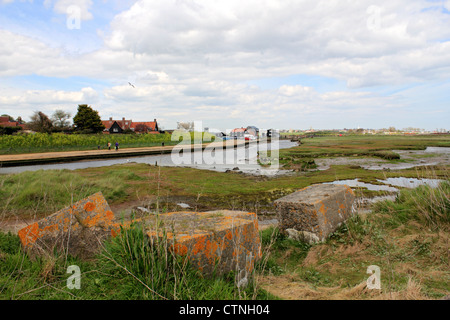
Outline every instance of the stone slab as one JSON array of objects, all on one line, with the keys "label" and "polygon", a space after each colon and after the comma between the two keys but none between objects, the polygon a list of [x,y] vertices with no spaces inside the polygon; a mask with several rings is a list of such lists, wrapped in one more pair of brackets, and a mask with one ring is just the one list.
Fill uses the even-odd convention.
[{"label": "stone slab", "polygon": [[222,274],[234,271],[248,275],[252,272],[256,261],[261,257],[261,244],[258,229],[258,221],[255,213],[223,210],[199,213],[195,212],[176,212],[163,214],[148,220],[147,233],[149,237],[162,237],[163,233],[161,229],[156,228],[157,222],[162,223],[172,250],[177,254],[188,257],[192,266],[200,271],[205,275]]},{"label": "stone slab", "polygon": [[101,248],[103,241],[120,233],[122,228],[127,228],[134,222],[144,224],[146,234],[152,239],[165,237],[168,241],[167,245],[175,253],[189,258],[191,265],[205,275],[222,274],[237,270],[244,278],[252,272],[256,261],[261,257],[261,246],[258,229],[258,220],[255,213],[228,210],[204,212],[176,212],[157,215],[150,215],[144,218],[121,223],[117,222],[108,204],[101,193],[97,193],[22,229],[18,233],[24,249],[32,256],[52,255],[55,251],[85,258],[93,257]]},{"label": "stone slab", "polygon": [[279,228],[284,232],[289,229],[293,229],[300,232],[306,232],[312,236],[316,235],[319,241],[323,241],[353,214],[352,207],[355,199],[355,195],[350,187],[345,185],[320,184],[307,187],[279,199],[274,202],[277,212],[277,217],[279,221]]},{"label": "stone slab", "polygon": [[99,192],[53,214],[20,230],[18,234],[24,248],[31,256],[40,255],[51,255],[55,250],[61,253],[66,253],[84,258],[93,256],[98,250],[104,240],[111,236],[115,236],[120,230],[120,224],[115,221],[115,217],[102,193]]}]

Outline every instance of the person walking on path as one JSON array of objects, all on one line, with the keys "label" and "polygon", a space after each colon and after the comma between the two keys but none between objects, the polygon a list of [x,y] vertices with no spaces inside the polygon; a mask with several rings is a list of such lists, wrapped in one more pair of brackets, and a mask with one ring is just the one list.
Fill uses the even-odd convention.
[{"label": "person walking on path", "polygon": [[109,141],[107,144],[108,150],[111,150],[111,144]]},{"label": "person walking on path", "polygon": [[119,147],[119,143],[117,141],[115,144],[116,151],[118,151]]}]

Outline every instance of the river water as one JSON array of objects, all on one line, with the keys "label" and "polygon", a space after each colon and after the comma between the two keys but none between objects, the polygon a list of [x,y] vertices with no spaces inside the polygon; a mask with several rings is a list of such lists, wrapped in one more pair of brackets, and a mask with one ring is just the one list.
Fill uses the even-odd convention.
[{"label": "river water", "polygon": [[[59,170],[64,169],[73,170],[97,167],[111,166],[116,164],[137,163],[143,163],[152,165],[188,167],[223,172],[228,170],[235,171],[240,171],[244,173],[270,176],[288,173],[291,171],[283,170],[279,170],[277,166],[273,165],[268,167],[261,166],[258,162],[258,152],[264,152],[268,150],[277,151],[275,150],[291,148],[299,144],[288,140],[276,140],[272,143],[253,143],[244,147],[233,148],[229,149],[218,149],[193,152],[184,155],[177,153],[158,155],[154,155],[135,157],[128,157],[116,159],[98,160],[90,160],[52,164],[0,168],[0,174],[10,174],[28,171],[47,170]],[[271,155],[276,158],[275,154]]]}]

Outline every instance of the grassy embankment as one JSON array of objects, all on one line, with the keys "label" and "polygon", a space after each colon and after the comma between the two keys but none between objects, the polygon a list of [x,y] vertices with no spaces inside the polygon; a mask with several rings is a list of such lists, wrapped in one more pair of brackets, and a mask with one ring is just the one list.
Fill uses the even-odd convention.
[{"label": "grassy embankment", "polygon": [[[56,257],[52,259],[32,261],[21,252],[17,236],[1,234],[0,296],[4,298],[31,299],[64,299],[68,298],[97,299],[183,298],[196,299],[274,298],[263,289],[282,298],[396,298],[439,298],[449,292],[448,253],[449,187],[447,183],[435,191],[425,188],[403,192],[398,201],[379,204],[374,208],[374,214],[359,216],[351,220],[324,244],[314,246],[292,242],[273,229],[263,231],[262,238],[266,254],[255,277],[256,282],[244,291],[236,288],[233,275],[212,279],[202,279],[192,273],[184,263],[170,258],[163,263],[171,272],[165,275],[160,273],[161,265],[151,260],[155,253],[143,248],[144,239],[138,230],[131,233],[131,238],[119,238],[109,246],[104,255],[90,261],[79,261],[72,258]],[[229,174],[185,168],[162,168],[140,164],[130,164],[118,166],[70,171],[42,171],[0,176],[0,226],[12,220],[42,217],[95,192],[102,191],[117,215],[121,214],[121,209],[136,205],[158,206],[159,211],[173,211],[177,201],[188,202],[195,210],[212,209],[241,209],[260,213],[272,210],[271,202],[279,197],[311,184],[336,180],[360,178],[370,181],[386,177],[430,177],[448,180],[448,168],[409,169],[386,172],[370,171],[357,167],[335,166],[320,172],[298,172],[294,175],[274,178],[252,177],[233,173]],[[66,289],[65,285],[67,265],[78,264],[84,271],[83,290],[74,292]],[[382,292],[366,291],[363,283],[368,276],[365,269],[372,264],[380,266],[382,273]],[[142,263],[135,259],[137,253],[146,257]],[[403,142],[395,148],[412,147]],[[137,244],[130,247],[122,245],[131,241]],[[189,284],[190,291],[186,291],[181,284]],[[293,287],[297,288],[288,296],[284,295]],[[319,139],[310,139],[319,144]],[[415,140],[413,148],[419,145]]]}]

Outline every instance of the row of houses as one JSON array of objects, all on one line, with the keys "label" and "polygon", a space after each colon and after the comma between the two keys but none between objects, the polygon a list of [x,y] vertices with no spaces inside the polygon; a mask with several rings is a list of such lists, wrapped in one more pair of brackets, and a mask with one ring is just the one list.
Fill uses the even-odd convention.
[{"label": "row of houses", "polygon": [[108,134],[118,134],[123,133],[127,131],[132,131],[136,133],[145,133],[156,134],[160,132],[156,118],[154,121],[146,122],[135,122],[131,120],[127,120],[123,117],[122,120],[114,120],[111,116],[108,120],[102,120],[102,122],[105,127],[103,133]]},{"label": "row of houses", "polygon": [[27,128],[26,127],[26,125],[21,123],[17,121],[10,121],[10,117],[8,116],[1,116],[0,119],[0,126],[5,127],[20,127],[23,129]]}]

